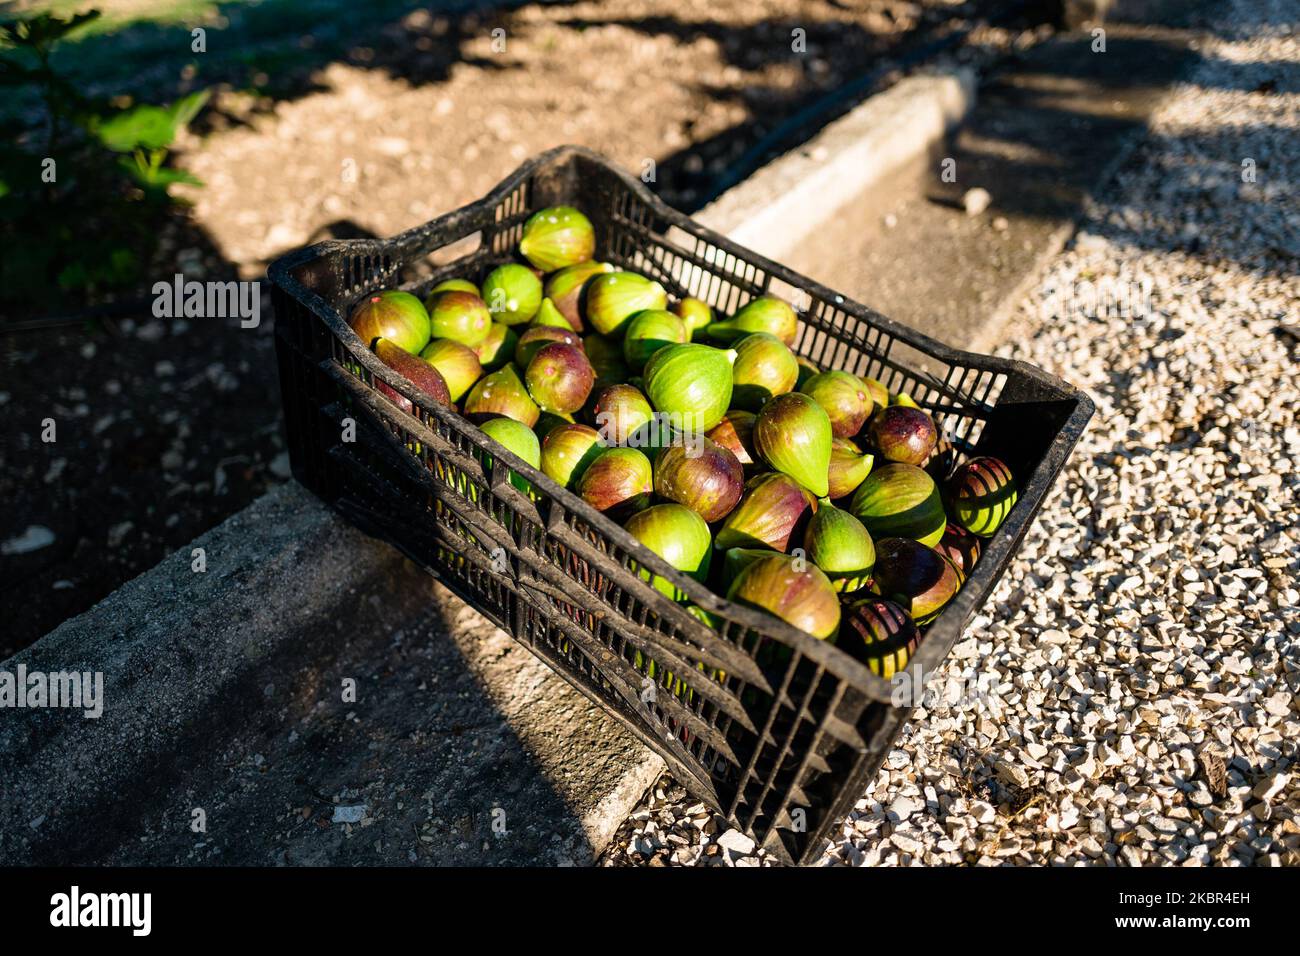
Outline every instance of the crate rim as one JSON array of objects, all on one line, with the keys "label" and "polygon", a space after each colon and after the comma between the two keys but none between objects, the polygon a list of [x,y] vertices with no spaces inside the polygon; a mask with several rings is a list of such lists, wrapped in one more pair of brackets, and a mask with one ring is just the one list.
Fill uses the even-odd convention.
[{"label": "crate rim", "polygon": [[[1028,362],[958,349],[903,324],[731,240],[664,203],[641,182],[602,154],[582,146],[563,144],[525,161],[480,199],[386,239],[327,240],[284,253],[268,265],[269,280],[328,324],[365,368],[431,416],[438,418],[560,501],[564,509],[605,534],[647,570],[672,582],[696,604],[761,633],[777,635],[804,657],[862,689],[870,699],[893,706],[893,684],[831,642],[818,639],[769,614],[730,601],[668,564],[614,521],[486,435],[468,418],[423,396],[373,355],[334,306],[296,278],[293,271],[332,253],[387,255],[397,248],[416,248],[430,231],[453,229],[493,209],[540,168],[577,158],[593,161],[615,176],[659,218],[834,306],[856,319],[875,325],[888,335],[947,363],[999,374],[1014,373],[1057,393],[1059,400],[1075,405],[1036,468],[1019,486],[1017,505],[991,538],[984,539],[982,558],[953,601],[941,611],[901,675],[920,670],[924,681],[947,655],[978,607],[984,604],[1004,571],[1003,565],[1028,531],[1055,480],[1094,413],[1095,404],[1085,391]],[[676,623],[680,633],[713,631],[638,576],[642,599],[650,601],[657,614]],[[409,415],[389,402],[395,415]]]}]

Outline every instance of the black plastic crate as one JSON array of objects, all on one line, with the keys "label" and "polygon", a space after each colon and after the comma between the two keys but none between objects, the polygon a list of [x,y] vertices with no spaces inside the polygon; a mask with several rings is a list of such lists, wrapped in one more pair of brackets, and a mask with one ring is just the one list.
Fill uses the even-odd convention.
[{"label": "black plastic crate", "polygon": [[[735,606],[668,566],[613,522],[496,444],[457,413],[426,400],[377,360],[345,323],[358,297],[381,288],[402,288],[421,296],[439,279],[458,274],[478,280],[494,265],[511,259],[527,216],[546,205],[567,204],[583,210],[597,228],[597,258],[655,277],[675,296],[693,295],[728,313],[763,292],[782,295],[803,309],[795,351],[823,365],[877,378],[893,391],[909,391],[947,433],[959,455],[990,454],[1006,460],[1019,481],[1019,502],[991,540],[959,594],[929,627],[907,670],[932,674],[1005,569],[1094,410],[1084,393],[1026,363],[955,351],[721,237],[661,203],[639,182],[589,150],[563,146],[527,162],[481,200],[392,239],[324,242],[286,255],[272,264],[277,350],[292,467],[296,478],[366,531],[392,543],[611,713],[666,760],[677,779],[784,861],[811,863],[876,772],[911,709],[891,704],[893,686],[843,651],[760,612]],[[713,631],[645,583],[641,569],[669,579],[721,622]],[[376,390],[379,379],[415,403],[409,415]],[[509,482],[510,470],[523,474],[537,490],[532,499]],[[343,441],[347,421],[355,422],[355,440]]]}]

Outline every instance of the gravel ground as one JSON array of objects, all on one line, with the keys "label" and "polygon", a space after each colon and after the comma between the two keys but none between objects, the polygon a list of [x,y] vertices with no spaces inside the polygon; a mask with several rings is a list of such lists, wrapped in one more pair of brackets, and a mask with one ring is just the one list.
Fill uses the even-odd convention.
[{"label": "gravel ground", "polygon": [[[1278,0],[1241,0],[1226,7],[1194,75],[1160,107],[1148,138],[1088,216],[1081,234],[1024,304],[1000,351],[1041,365],[1089,390],[1098,412],[1015,563],[931,687],[974,673],[992,682],[980,705],[919,710],[824,859],[854,865],[957,864],[1300,865],[1300,710],[1300,529],[1300,434],[1295,322],[1300,214],[1294,201],[1300,176],[1300,41],[1295,6]],[[664,780],[633,818],[606,863],[761,865],[751,843]],[[1079,297],[1104,279],[1122,288],[1151,283],[1146,315],[1094,314]],[[1256,182],[1241,180],[1245,159],[1254,159]]]}]

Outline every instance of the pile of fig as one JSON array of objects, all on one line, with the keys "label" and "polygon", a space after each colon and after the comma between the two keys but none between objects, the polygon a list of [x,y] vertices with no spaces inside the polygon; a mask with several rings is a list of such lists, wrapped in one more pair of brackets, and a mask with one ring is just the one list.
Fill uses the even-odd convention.
[{"label": "pile of fig", "polygon": [[[656,279],[593,260],[597,247],[594,226],[580,210],[561,206],[540,210],[524,223],[518,261],[497,265],[477,283],[462,277],[440,281],[422,298],[400,290],[369,294],[352,310],[348,323],[375,356],[429,399],[460,412],[498,443],[615,521],[672,567],[735,602],[771,614],[818,638],[833,641],[886,679],[905,667],[931,621],[952,601],[980,558],[981,542],[994,534],[1016,503],[1016,482],[1005,462],[987,456],[961,461],[929,413],[875,379],[819,366],[792,351],[800,326],[792,305],[772,295],[757,296],[727,317],[696,298],[674,298]],[[645,580],[708,624],[713,619],[672,583],[645,570]],[[378,389],[408,413],[412,403],[382,382]],[[532,484],[516,474],[511,483],[523,494],[536,495]]]}]

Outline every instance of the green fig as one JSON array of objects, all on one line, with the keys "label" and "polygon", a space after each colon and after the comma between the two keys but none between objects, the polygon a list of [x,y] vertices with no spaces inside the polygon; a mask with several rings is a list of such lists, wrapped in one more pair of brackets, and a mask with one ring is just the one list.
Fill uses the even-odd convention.
[{"label": "green fig", "polygon": [[529,395],[514,365],[507,364],[502,368],[483,377],[472,387],[464,402],[464,414],[473,421],[480,422],[496,416],[503,416],[522,423],[531,428],[537,423],[540,411]]},{"label": "green fig", "polygon": [[752,300],[738,311],[731,319],[712,323],[703,330],[710,339],[725,344],[731,344],[747,335],[757,332],[766,332],[780,339],[786,346],[793,346],[797,333],[797,316],[789,304],[782,299],[769,295],[763,295]]},{"label": "green fig", "polygon": [[881,382],[876,379],[864,376],[860,376],[861,380],[866,387],[870,398],[871,396],[873,408],[878,409],[886,407],[889,403],[889,393],[887,389]]},{"label": "green fig", "polygon": [[805,391],[804,386],[807,380],[816,375],[821,373],[821,368],[815,363],[803,356],[797,356],[797,360],[799,368],[795,390],[800,391]]},{"label": "green fig", "polygon": [[538,351],[549,344],[560,343],[581,347],[581,338],[571,330],[558,328],[553,326],[530,326],[519,336],[514,355],[514,362],[521,368],[526,369]]},{"label": "green fig", "polygon": [[551,300],[555,307],[568,321],[575,331],[583,332],[582,311],[582,294],[588,280],[597,275],[614,272],[615,268],[612,264],[589,261],[585,261],[556,271],[547,279],[544,289],[545,296]]},{"label": "green fig", "polygon": [[428,293],[429,297],[448,291],[462,291],[481,297],[479,287],[469,280],[457,277],[445,279],[436,284]]},{"label": "green fig", "polygon": [[[534,468],[540,467],[540,450],[537,437],[531,429],[519,422],[508,418],[494,418],[483,423],[480,427],[483,432]],[[531,496],[536,492],[531,483],[521,475],[512,471],[510,475],[510,483],[519,490]],[[493,462],[490,456],[484,460],[484,469],[490,474]]]},{"label": "green fig", "polygon": [[659,496],[688,507],[709,523],[719,521],[732,511],[741,498],[744,486],[743,471],[739,462],[731,452],[701,435],[695,435],[695,441],[674,444],[664,449],[654,460],[654,489]]},{"label": "green fig", "polygon": [[872,411],[872,399],[861,379],[846,372],[834,370],[820,373],[812,377],[800,387],[800,391],[814,399],[826,412],[831,422],[833,436],[840,438],[850,438],[859,432]]},{"label": "green fig", "polygon": [[452,401],[458,401],[482,375],[482,367],[476,352],[468,347],[448,339],[438,339],[429,343],[420,353],[420,357],[437,369],[446,382]]},{"label": "green fig", "polygon": [[692,297],[687,297],[678,302],[673,309],[675,313],[685,324],[688,334],[688,340],[699,330],[710,324],[714,321],[713,311],[709,305],[700,299]]},{"label": "green fig", "polygon": [[591,259],[595,251],[595,233],[590,220],[576,208],[561,205],[545,208],[532,215],[525,223],[519,246],[520,253],[534,266],[544,272],[551,272]]},{"label": "green fig", "polygon": [[932,621],[960,588],[961,579],[957,570],[935,550],[909,538],[883,538],[877,544],[877,559],[874,575],[874,587],[879,594],[897,603],[908,612],[918,626]]},{"label": "green fig", "polygon": [[889,405],[914,408],[919,408],[919,405],[910,393],[902,392],[898,393],[891,393],[889,397]]},{"label": "green fig", "polygon": [[777,553],[767,548],[750,548],[737,547],[726,550],[724,554],[721,575],[721,582],[724,594],[731,584],[744,568],[758,559],[770,556]]},{"label": "green fig", "polygon": [[797,481],[782,473],[765,473],[750,480],[739,503],[728,515],[716,537],[716,545],[719,549],[766,547],[779,551],[786,551],[793,536],[801,532],[805,522],[817,509],[817,501]]},{"label": "green fig", "polygon": [[685,343],[690,337],[682,320],[670,312],[659,309],[647,309],[634,315],[626,324],[623,342],[623,354],[628,366],[633,372],[640,373],[653,354],[664,346]]},{"label": "green fig", "polygon": [[774,554],[753,561],[742,570],[728,589],[727,599],[742,605],[766,611],[814,637],[826,639],[835,637],[839,628],[841,611],[837,594],[826,576],[816,567],[786,555]]},{"label": "green fig", "polygon": [[743,410],[733,409],[728,411],[724,417],[706,436],[710,439],[733,453],[744,469],[751,470],[757,466],[758,460],[752,444],[752,432],[756,414]]},{"label": "green fig", "polygon": [[927,413],[915,407],[901,406],[891,406],[874,413],[867,426],[867,435],[870,442],[885,460],[919,466],[927,462],[937,443],[937,431],[933,421]]},{"label": "green fig", "polygon": [[790,476],[812,492],[816,498],[826,497],[828,492],[828,475],[832,437],[830,422],[824,410],[808,396],[794,391],[771,399],[758,414],[753,429],[754,447],[759,456],[773,468]]},{"label": "green fig", "polygon": [[734,347],[737,354],[733,367],[733,407],[756,412],[772,397],[790,392],[794,388],[798,374],[798,363],[793,353],[780,339],[768,333],[751,333],[737,341]]},{"label": "green fig", "polygon": [[658,411],[677,417],[676,426],[682,430],[709,431],[721,421],[730,405],[732,390],[732,376],[731,365],[736,353],[693,343],[667,346],[657,351],[646,365],[644,376],[647,396]]},{"label": "green fig", "polygon": [[[447,384],[437,369],[384,338],[378,338],[374,345],[375,356],[387,366],[409,381],[420,392],[442,405],[449,406],[452,402]],[[414,410],[413,403],[387,384],[376,379],[378,390],[387,396],[401,409],[409,414]]]},{"label": "green fig", "polygon": [[858,518],[877,541],[884,537],[902,537],[911,538],[929,546],[938,543],[947,525],[939,490],[929,475],[916,466],[898,463],[892,463],[872,471],[855,492],[849,510]]},{"label": "green fig", "polygon": [[598,389],[625,382],[631,374],[624,360],[620,343],[613,339],[593,333],[583,339],[584,348],[596,372]]},{"label": "green fig", "polygon": [[980,538],[954,522],[949,522],[940,541],[933,547],[957,569],[963,580],[970,575],[981,552]]},{"label": "green fig", "polygon": [[564,424],[550,431],[543,439],[541,447],[541,470],[563,487],[573,489],[587,468],[605,449],[597,432],[589,426],[578,424]]},{"label": "green fig", "polygon": [[493,320],[510,326],[528,323],[539,310],[543,298],[541,281],[533,270],[519,264],[507,263],[497,267],[490,272],[482,284],[482,298],[486,303]]},{"label": "green fig", "polygon": [[828,498],[837,499],[850,495],[859,487],[869,474],[874,464],[874,456],[870,454],[863,454],[854,443],[847,439],[833,438],[828,472]]},{"label": "green fig", "polygon": [[431,309],[430,314],[431,337],[450,339],[471,348],[476,348],[487,338],[492,322],[487,306],[478,296],[462,291],[441,292],[430,300]]},{"label": "green fig", "polygon": [[543,298],[540,306],[532,321],[533,326],[549,326],[572,332],[576,332],[567,318],[559,312],[549,298]]},{"label": "green fig", "polygon": [[576,487],[583,500],[598,510],[616,515],[636,513],[649,505],[653,491],[652,467],[648,458],[639,450],[631,448],[609,448],[602,452],[585,470]]},{"label": "green fig", "polygon": [[525,383],[530,395],[540,408],[556,414],[570,414],[583,407],[594,384],[595,373],[579,345],[557,342],[544,345],[533,357],[525,370]]},{"label": "green fig", "polygon": [[653,410],[643,394],[632,385],[608,385],[598,393],[593,409],[595,424],[605,444],[610,447],[627,445],[631,436],[653,419]]},{"label": "green fig", "polygon": [[494,322],[490,327],[488,336],[474,349],[484,371],[495,371],[512,360],[517,346],[518,336],[516,332],[507,326]]},{"label": "green fig", "polygon": [[391,290],[369,294],[353,308],[347,323],[369,349],[377,339],[382,338],[410,354],[417,354],[430,339],[430,317],[418,298],[405,292]]},{"label": "green fig", "polygon": [[659,283],[638,274],[629,272],[616,272],[592,277],[585,288],[586,317],[595,330],[603,335],[619,334],[635,314],[648,309],[664,309],[667,302],[666,292]]},{"label": "green fig", "polygon": [[916,625],[905,611],[892,601],[876,597],[869,597],[851,604],[845,613],[838,645],[863,661],[873,673],[888,680],[906,668],[921,638]]},{"label": "green fig", "polygon": [[834,506],[824,499],[804,530],[803,545],[808,558],[828,576],[837,591],[848,593],[855,591],[866,585],[871,576],[876,560],[873,540],[861,522],[848,512]]},{"label": "green fig", "polygon": [[[708,573],[712,551],[712,539],[705,521],[693,511],[679,504],[657,504],[639,512],[628,519],[625,528],[631,535],[673,567],[702,583]],[[687,595],[665,579],[642,569],[640,576],[673,601],[687,601]]]},{"label": "green fig", "polygon": [[1005,519],[1017,501],[1017,488],[1013,475],[1005,463],[996,458],[985,456],[975,458],[958,467],[946,485],[946,495],[949,512],[954,522],[976,535],[986,537],[993,535]]}]

